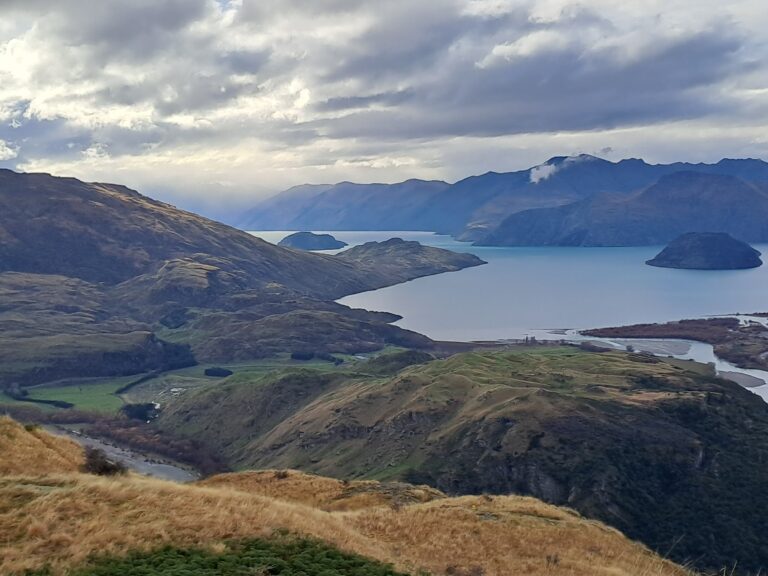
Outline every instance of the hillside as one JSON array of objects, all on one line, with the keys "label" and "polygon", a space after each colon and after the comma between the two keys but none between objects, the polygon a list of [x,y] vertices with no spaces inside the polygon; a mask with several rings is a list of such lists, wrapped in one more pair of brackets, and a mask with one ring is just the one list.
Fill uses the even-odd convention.
[{"label": "hillside", "polygon": [[360,268],[368,267],[371,263],[375,263],[378,270],[386,273],[388,277],[399,278],[403,281],[407,281],[414,272],[420,276],[427,276],[435,273],[434,261],[439,260],[442,264],[441,271],[455,271],[484,264],[485,262],[472,254],[460,253],[449,253],[441,257],[441,249],[422,245],[414,241],[405,241],[399,238],[393,238],[383,242],[370,242],[350,248],[338,254],[339,258]]},{"label": "hillside", "polygon": [[526,211],[508,217],[491,233],[477,241],[477,245],[520,246],[626,246],[666,244],[682,234],[690,232],[724,232],[746,242],[768,242],[768,187],[763,183],[752,183],[730,176],[678,172],[664,177],[643,191],[626,196],[616,195],[597,196],[561,207]]},{"label": "hillside", "polygon": [[339,481],[288,471],[277,471],[219,476],[195,485],[179,485],[132,475],[110,479],[77,473],[49,475],[40,467],[22,477],[0,477],[0,572],[10,576],[37,569],[36,574],[75,574],[82,576],[168,575],[181,573],[256,574],[270,564],[270,574],[323,574],[385,576],[408,574],[505,576],[513,572],[538,576],[689,576],[687,571],[652,554],[615,531],[568,510],[547,505],[534,499],[514,496],[448,498],[434,490],[413,486]]},{"label": "hillside", "polygon": [[768,408],[760,398],[734,384],[714,378],[706,367],[619,353],[593,354],[566,347],[525,352],[463,354],[408,368],[394,376],[298,372],[252,380],[240,378],[188,396],[171,406],[157,423],[162,429],[191,438],[199,438],[236,468],[287,467],[347,478],[402,479],[425,483],[453,494],[529,494],[556,504],[567,505],[610,524],[675,559],[714,569],[737,562],[747,571],[768,565],[763,519],[768,512],[763,486],[768,479]]},{"label": "hillside", "polygon": [[555,157],[540,165],[509,173],[488,172],[482,175],[468,177],[453,184],[412,180],[395,184],[356,184],[345,182],[333,185],[305,185],[292,188],[257,205],[237,224],[240,228],[248,230],[425,230],[446,233],[469,240],[483,239],[512,214],[534,209],[555,208],[603,194],[627,195],[646,188],[665,176],[683,171],[734,176],[749,182],[768,182],[768,163],[753,159],[733,160],[725,159],[715,164],[674,163],[665,165],[652,165],[638,159],[629,159],[613,162],[584,154]]},{"label": "hillside", "polygon": [[243,230],[430,230],[430,223],[425,218],[426,210],[448,187],[447,183],[439,181],[427,181],[414,179],[394,184],[360,184],[344,182],[333,185],[307,185],[294,187],[262,202],[246,213],[237,224]]},{"label": "hillside", "polygon": [[37,427],[24,427],[8,417],[0,416],[0,476],[19,476],[42,475],[77,472],[84,461],[82,450],[75,442],[66,438],[53,436]]},{"label": "hillside", "polygon": [[278,244],[278,246],[310,251],[323,250],[336,250],[346,247],[347,243],[338,240],[329,234],[317,234],[310,232],[297,232],[284,237]]},{"label": "hillside", "polygon": [[115,376],[171,370],[208,361],[257,358],[309,348],[329,352],[373,351],[388,344],[429,346],[429,339],[390,325],[396,316],[349,309],[332,301],[345,295],[386,286],[424,275],[460,269],[455,253],[423,247],[400,253],[396,249],[362,261],[307,253],[275,246],[243,232],[153,200],[119,185],[88,183],[41,174],[21,174],[2,169],[0,185],[0,389],[11,390],[17,399],[25,399],[24,386],[71,377]]}]

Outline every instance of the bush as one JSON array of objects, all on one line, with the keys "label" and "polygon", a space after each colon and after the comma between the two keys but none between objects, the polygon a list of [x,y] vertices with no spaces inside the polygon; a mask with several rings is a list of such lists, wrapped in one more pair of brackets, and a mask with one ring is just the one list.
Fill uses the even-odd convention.
[{"label": "bush", "polygon": [[233,373],[233,371],[224,368],[218,367],[211,367],[204,371],[205,376],[212,377],[217,377],[221,378],[231,376]]},{"label": "bush", "polygon": [[87,473],[103,476],[111,476],[122,475],[127,472],[127,468],[122,462],[109,459],[104,451],[100,449],[91,447],[86,447],[85,452],[85,463],[82,470]]},{"label": "bush", "polygon": [[[221,576],[267,575],[282,576],[407,576],[391,566],[360,556],[343,552],[319,541],[294,537],[288,534],[278,534],[270,538],[229,543],[223,552],[217,553],[204,549],[167,547],[148,551],[135,551],[123,556],[103,556],[93,558],[80,568],[69,573],[75,576],[190,576],[194,575]],[[29,576],[49,576],[50,572],[45,570],[29,573]],[[476,572],[469,572],[470,576],[475,576]]]},{"label": "bush", "polygon": [[155,404],[151,403],[143,403],[141,404],[127,404],[122,407],[121,410],[129,419],[138,420],[145,422],[155,419],[159,414]]},{"label": "bush", "polygon": [[306,361],[313,359],[315,357],[315,353],[310,351],[296,351],[291,354],[291,359],[295,360]]}]

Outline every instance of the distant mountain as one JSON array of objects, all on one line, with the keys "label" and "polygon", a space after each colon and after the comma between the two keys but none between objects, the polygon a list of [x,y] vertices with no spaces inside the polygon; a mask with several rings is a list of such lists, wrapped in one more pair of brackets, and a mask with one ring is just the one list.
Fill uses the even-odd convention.
[{"label": "distant mountain", "polygon": [[496,229],[475,243],[481,245],[518,246],[609,246],[662,245],[687,232],[724,232],[746,242],[768,242],[768,183],[748,182],[738,177],[687,171],[670,174],[644,190],[629,195],[611,194],[599,195],[561,207],[532,210],[514,214],[505,219]]},{"label": "distant mountain", "polygon": [[577,156],[555,157],[540,165],[524,170],[507,173],[492,172],[467,178],[453,184],[412,180],[396,184],[356,184],[345,182],[334,185],[305,185],[290,189],[261,203],[247,213],[239,224],[242,229],[407,230],[427,230],[450,234],[464,239],[475,240],[485,237],[510,215],[532,209],[558,207],[603,194],[630,194],[648,187],[664,176],[681,171],[734,176],[750,182],[768,182],[768,163],[755,159],[733,160],[726,159],[714,164],[675,163],[664,165],[651,165],[639,159],[629,159],[613,162],[583,154]]},{"label": "distant mountain", "polygon": [[685,234],[675,239],[655,257],[645,263],[652,266],[681,269],[710,270],[725,270],[754,268],[763,265],[760,257],[761,253],[744,242],[737,240],[725,233],[694,233]]},{"label": "distant mountain", "polygon": [[252,230],[430,230],[432,225],[428,217],[428,208],[432,201],[450,185],[440,181],[409,180],[395,184],[358,184],[347,182],[331,185],[305,185],[292,188],[265,201],[246,213],[238,224],[241,229]]}]

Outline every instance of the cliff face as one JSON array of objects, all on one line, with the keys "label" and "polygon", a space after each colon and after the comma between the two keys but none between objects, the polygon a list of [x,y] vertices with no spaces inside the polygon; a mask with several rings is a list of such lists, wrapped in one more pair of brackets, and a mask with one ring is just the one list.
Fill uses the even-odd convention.
[{"label": "cliff face", "polygon": [[761,253],[744,242],[737,240],[725,233],[687,233],[675,239],[655,257],[645,263],[652,266],[683,269],[718,270],[746,269],[762,266]]}]

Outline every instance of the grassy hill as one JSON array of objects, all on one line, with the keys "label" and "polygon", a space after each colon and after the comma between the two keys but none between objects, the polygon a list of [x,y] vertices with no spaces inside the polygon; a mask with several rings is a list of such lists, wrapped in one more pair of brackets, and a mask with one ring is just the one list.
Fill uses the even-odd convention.
[{"label": "grassy hill", "polygon": [[[291,471],[270,471],[219,476],[194,485],[180,485],[136,476],[100,477],[36,465],[22,474],[0,475],[0,573],[13,575],[25,573],[87,576],[208,574],[222,575],[249,574],[391,576],[409,574],[505,576],[511,574],[561,576],[687,576],[690,572],[655,555],[598,522],[583,519],[576,513],[521,496],[451,498],[425,487],[369,482],[344,482]],[[21,443],[0,443],[0,455],[16,457],[29,446],[29,456],[39,453],[34,445],[41,436],[6,420],[1,424],[18,436],[32,435]],[[70,463],[78,463],[80,456],[73,452]]]},{"label": "grassy hill", "polygon": [[351,352],[377,350],[388,344],[430,346],[427,338],[391,325],[397,316],[350,309],[333,301],[345,295],[390,285],[424,275],[451,271],[484,263],[474,256],[404,243],[362,258],[313,254],[275,246],[246,233],[146,197],[122,186],[0,170],[0,389],[11,390],[18,400],[25,400],[24,387],[64,378],[117,376],[178,369],[198,363],[247,360],[298,351]]},{"label": "grassy hill", "polygon": [[0,417],[0,472],[0,476],[33,475],[42,475],[77,472],[84,461],[82,450],[75,442],[66,438],[53,436],[37,427],[24,427],[7,417]]},{"label": "grassy hill", "polygon": [[764,487],[768,479],[768,408],[760,398],[735,384],[715,378],[708,367],[691,363],[616,352],[598,354],[565,347],[462,354],[406,368],[394,375],[300,371],[249,379],[240,377],[186,396],[168,408],[157,424],[167,432],[198,439],[237,468],[293,468],[336,477],[410,481],[428,484],[452,494],[529,494],[604,521],[677,560],[716,570],[736,563],[746,571],[768,566],[768,537],[763,520],[768,513]]}]

